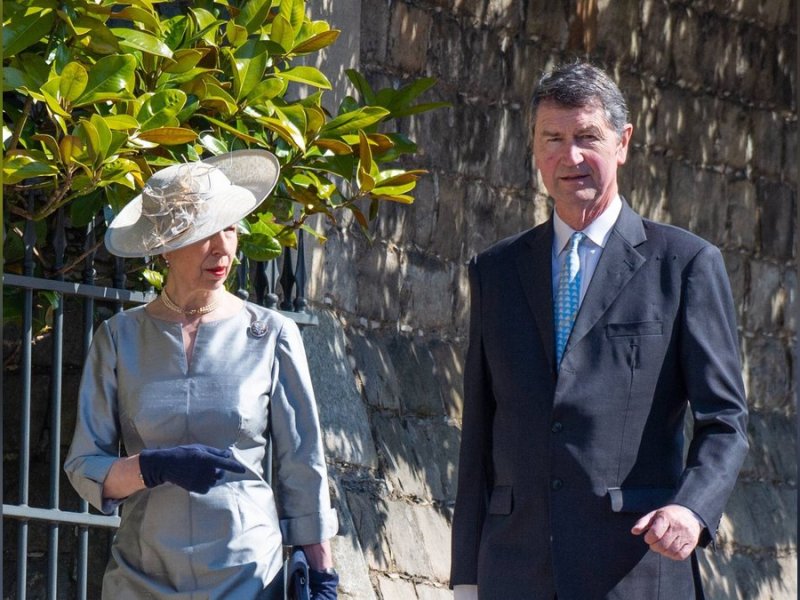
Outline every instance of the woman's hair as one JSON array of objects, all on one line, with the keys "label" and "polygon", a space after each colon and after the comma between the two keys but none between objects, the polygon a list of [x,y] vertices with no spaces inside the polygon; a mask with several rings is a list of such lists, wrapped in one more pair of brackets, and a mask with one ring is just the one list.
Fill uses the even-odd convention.
[{"label": "woman's hair", "polygon": [[626,101],[617,85],[604,71],[590,64],[582,62],[575,62],[558,67],[544,75],[537,84],[533,94],[530,108],[531,123],[535,124],[538,107],[544,100],[550,100],[561,106],[568,108],[578,108],[592,106],[597,106],[603,109],[609,125],[620,135],[629,118]]}]

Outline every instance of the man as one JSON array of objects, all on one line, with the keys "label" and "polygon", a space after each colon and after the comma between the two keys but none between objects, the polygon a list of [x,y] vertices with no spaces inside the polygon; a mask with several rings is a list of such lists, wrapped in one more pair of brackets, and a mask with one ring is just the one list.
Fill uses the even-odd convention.
[{"label": "man", "polygon": [[[619,195],[616,170],[625,162],[633,130],[622,94],[606,73],[590,65],[575,62],[543,76],[532,98],[533,150],[536,166],[556,208],[547,223],[496,244],[470,262],[471,302],[470,343],[465,366],[465,399],[457,497],[454,516],[451,584],[458,599],[505,600],[683,600],[702,597],[694,550],[711,542],[748,447],[745,430],[747,415],[740,366],[733,302],[721,255],[716,248],[686,231],[640,218]],[[684,460],[684,417],[688,406],[694,417],[693,436]]]}]

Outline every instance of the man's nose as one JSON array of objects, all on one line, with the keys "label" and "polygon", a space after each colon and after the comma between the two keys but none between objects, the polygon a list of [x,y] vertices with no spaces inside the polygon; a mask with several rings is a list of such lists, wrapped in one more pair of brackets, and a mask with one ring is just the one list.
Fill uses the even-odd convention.
[{"label": "man's nose", "polygon": [[567,143],[564,148],[563,159],[567,164],[571,164],[575,165],[579,164],[583,162],[582,150],[577,143]]}]

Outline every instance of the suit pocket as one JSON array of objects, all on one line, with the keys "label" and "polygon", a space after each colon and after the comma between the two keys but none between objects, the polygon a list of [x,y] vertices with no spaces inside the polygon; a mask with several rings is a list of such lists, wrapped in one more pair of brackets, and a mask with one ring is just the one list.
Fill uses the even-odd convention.
[{"label": "suit pocket", "polygon": [[611,338],[616,337],[647,336],[660,336],[663,332],[663,325],[662,321],[643,321],[641,322],[612,323],[606,324],[606,335]]},{"label": "suit pocket", "polygon": [[495,486],[492,492],[489,507],[489,514],[500,515],[507,515],[511,514],[513,506],[513,497],[512,486]]},{"label": "suit pocket", "polygon": [[611,508],[613,512],[623,512],[646,513],[669,504],[674,496],[675,490],[671,488],[623,488],[616,487],[607,489],[611,504]]}]

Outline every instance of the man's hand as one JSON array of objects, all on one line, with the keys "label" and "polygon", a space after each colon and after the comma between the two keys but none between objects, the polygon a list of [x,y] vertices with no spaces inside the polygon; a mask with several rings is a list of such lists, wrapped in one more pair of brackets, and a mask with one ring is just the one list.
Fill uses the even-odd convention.
[{"label": "man's hand", "polygon": [[645,533],[644,540],[649,546],[651,550],[674,560],[684,560],[689,557],[697,545],[702,530],[702,526],[695,514],[689,509],[681,505],[671,504],[651,512],[639,519],[631,530],[634,535]]}]

